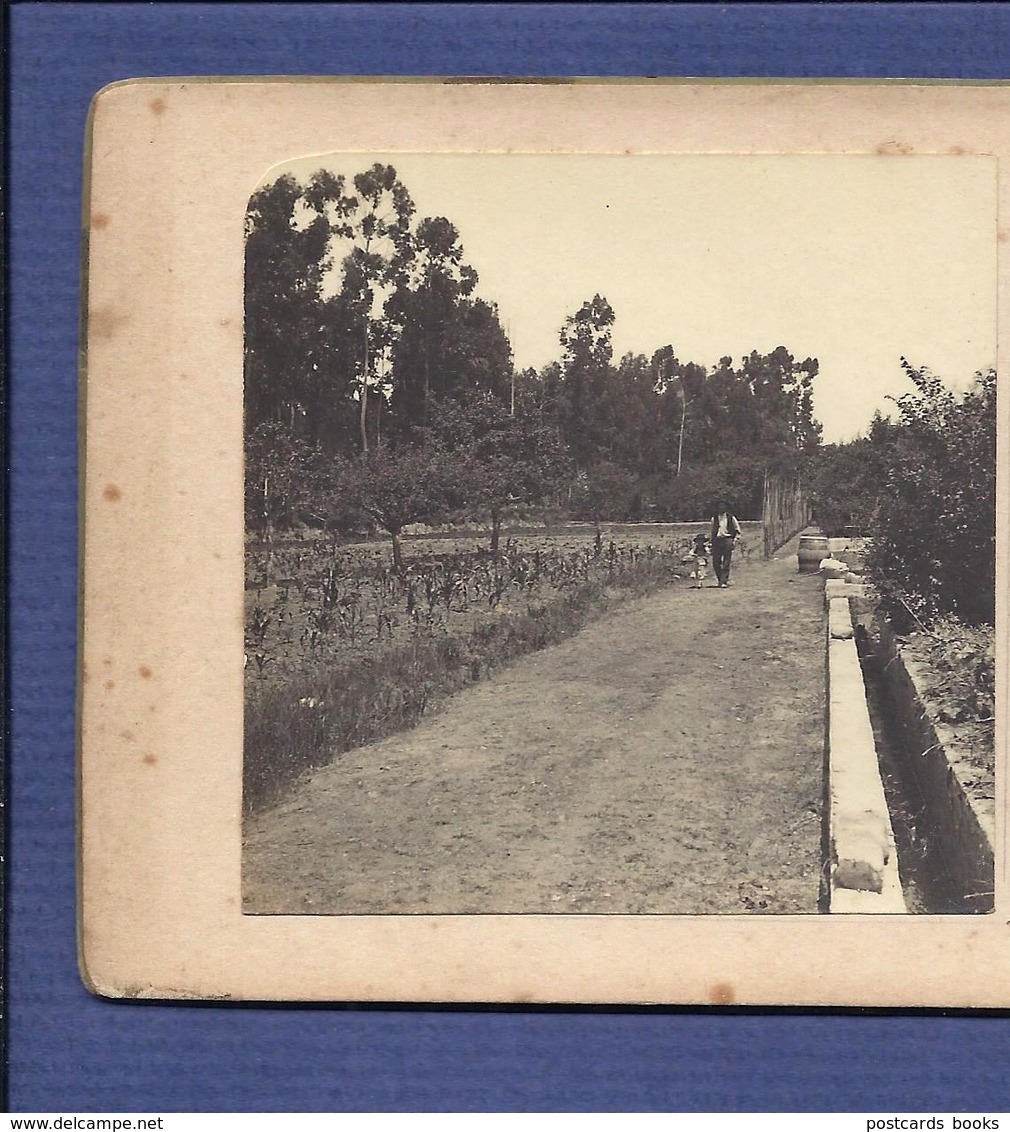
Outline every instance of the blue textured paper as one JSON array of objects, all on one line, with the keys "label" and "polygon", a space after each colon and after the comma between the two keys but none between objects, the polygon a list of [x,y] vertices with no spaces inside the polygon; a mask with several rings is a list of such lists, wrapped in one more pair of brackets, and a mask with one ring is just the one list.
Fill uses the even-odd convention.
[{"label": "blue textured paper", "polygon": [[1010,60],[1010,7],[997,4],[714,5],[454,5],[14,3],[10,16],[10,392],[11,396],[10,601],[12,724],[9,954],[9,1107],[15,1111],[496,1110],[1007,1110],[1010,1020],[997,1018],[591,1011],[472,1011],[255,1008],[113,1004],[90,998],[78,979],[75,954],[74,686],[77,565],[77,345],[83,129],[89,101],[102,85],[131,76],[236,74],[418,74],[936,77],[989,79],[1007,77]]}]

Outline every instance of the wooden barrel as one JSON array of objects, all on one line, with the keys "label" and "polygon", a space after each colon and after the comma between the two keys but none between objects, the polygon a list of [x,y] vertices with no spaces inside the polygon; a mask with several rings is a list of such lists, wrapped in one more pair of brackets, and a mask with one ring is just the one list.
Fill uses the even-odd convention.
[{"label": "wooden barrel", "polygon": [[798,549],[798,566],[799,572],[813,572],[817,571],[822,560],[829,557],[829,541],[827,537],[822,535],[802,535],[799,540]]}]

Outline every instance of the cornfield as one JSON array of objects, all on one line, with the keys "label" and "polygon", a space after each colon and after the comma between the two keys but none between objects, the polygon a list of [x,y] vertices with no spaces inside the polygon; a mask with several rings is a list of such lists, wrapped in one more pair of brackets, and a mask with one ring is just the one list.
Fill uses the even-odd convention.
[{"label": "cornfield", "polygon": [[677,531],[665,539],[635,534],[593,539],[589,534],[540,535],[506,539],[497,556],[473,540],[447,539],[410,541],[403,573],[394,572],[386,550],[372,543],[343,548],[320,539],[247,552],[245,657],[246,661],[245,806],[251,810],[279,796],[303,773],[347,750],[416,723],[437,700],[520,656],[570,636],[622,594],[646,592],[678,581],[688,573],[691,534]]}]

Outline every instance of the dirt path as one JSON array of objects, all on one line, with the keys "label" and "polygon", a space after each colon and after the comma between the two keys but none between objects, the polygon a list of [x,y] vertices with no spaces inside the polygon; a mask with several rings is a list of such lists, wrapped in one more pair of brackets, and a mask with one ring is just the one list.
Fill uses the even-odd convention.
[{"label": "dirt path", "polygon": [[567,642],[523,660],[495,678],[462,692],[414,730],[348,753],[317,773],[287,801],[247,822],[243,860],[245,911],[266,913],[680,913],[805,912],[817,911],[823,738],[823,633],[819,579],[796,574],[793,543],[775,560],[736,568],[730,589],[690,590],[685,583],[623,606]]}]

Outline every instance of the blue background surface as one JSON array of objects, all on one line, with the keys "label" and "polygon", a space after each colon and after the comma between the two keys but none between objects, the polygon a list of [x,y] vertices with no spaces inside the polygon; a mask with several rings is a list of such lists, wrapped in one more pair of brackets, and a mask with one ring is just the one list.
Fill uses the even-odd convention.
[{"label": "blue background surface", "polygon": [[75,954],[74,672],[76,637],[77,346],[82,152],[86,111],[93,94],[109,81],[137,76],[239,74],[428,74],[1003,78],[1010,62],[1010,7],[998,4],[930,5],[409,5],[16,3],[10,16],[10,615],[12,726],[9,943],[9,1108],[15,1111],[778,1110],[1007,1110],[1010,1021],[1005,1018],[772,1013],[311,1008],[236,1008],[105,1003],[89,996],[78,979]]}]

